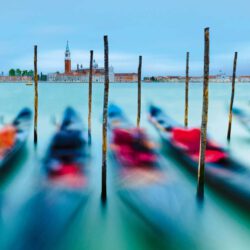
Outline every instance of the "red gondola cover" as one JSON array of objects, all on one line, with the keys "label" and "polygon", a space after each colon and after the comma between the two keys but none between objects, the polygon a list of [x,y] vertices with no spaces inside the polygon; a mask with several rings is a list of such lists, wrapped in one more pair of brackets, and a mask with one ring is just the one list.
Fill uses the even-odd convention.
[{"label": "red gondola cover", "polygon": [[155,154],[150,150],[141,150],[138,145],[137,145],[139,141],[146,139],[146,137],[143,131],[139,129],[118,129],[118,128],[113,130],[113,142],[114,148],[117,152],[117,156],[122,163],[127,166],[132,166],[151,165],[155,163],[157,158]]},{"label": "red gondola cover", "polygon": [[[171,132],[172,134],[172,143],[173,143],[180,148],[187,152],[187,153],[192,159],[197,161],[199,160],[200,138],[200,129],[196,128],[189,129],[177,128],[173,128]],[[208,140],[206,154],[206,162],[209,163],[213,163],[218,162],[228,157],[226,153],[218,146]]]}]

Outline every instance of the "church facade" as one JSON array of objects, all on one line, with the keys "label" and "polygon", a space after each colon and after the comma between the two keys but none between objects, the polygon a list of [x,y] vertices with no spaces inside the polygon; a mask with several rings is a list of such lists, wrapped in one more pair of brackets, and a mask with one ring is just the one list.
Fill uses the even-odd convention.
[{"label": "church facade", "polygon": [[[64,68],[64,73],[52,73],[48,74],[48,76],[47,80],[50,82],[88,82],[89,80],[89,75],[90,71],[89,68],[84,68],[77,66],[77,69],[73,70],[72,71],[71,64],[71,55],[69,47],[69,43],[67,42],[65,53]],[[98,65],[94,59],[93,64],[93,72],[92,76],[93,78],[93,82],[100,83],[104,82],[104,77],[105,73],[104,68],[98,66]],[[114,72],[114,68],[112,67],[113,66],[109,67],[109,76],[110,82],[114,82],[115,78]]]},{"label": "church facade", "polygon": [[[58,73],[60,72],[53,73],[49,73],[47,77],[47,81],[52,82],[73,82],[89,82],[89,78],[90,70],[89,68],[84,68],[81,66],[77,65],[77,68],[74,70],[72,70],[71,63],[71,54],[69,46],[69,43],[67,42],[65,53],[64,68],[64,73]],[[114,69],[111,65],[111,67],[109,67],[109,81],[112,82],[137,82],[138,77],[137,73],[119,73],[115,74]],[[96,61],[94,59],[93,62],[93,69],[92,78],[94,83],[103,83],[105,79],[105,71],[103,67],[99,67]]]}]

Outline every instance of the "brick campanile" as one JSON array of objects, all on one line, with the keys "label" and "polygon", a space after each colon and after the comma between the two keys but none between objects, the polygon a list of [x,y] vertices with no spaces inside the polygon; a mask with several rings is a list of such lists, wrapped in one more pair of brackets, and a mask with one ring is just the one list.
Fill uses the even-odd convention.
[{"label": "brick campanile", "polygon": [[71,73],[71,60],[69,46],[68,40],[67,42],[65,54],[65,74],[67,74]]}]

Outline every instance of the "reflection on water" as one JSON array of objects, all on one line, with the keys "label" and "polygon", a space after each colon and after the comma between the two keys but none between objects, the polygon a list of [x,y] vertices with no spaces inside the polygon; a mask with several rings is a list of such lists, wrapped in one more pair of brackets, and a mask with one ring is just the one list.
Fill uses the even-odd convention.
[{"label": "reflection on water", "polygon": [[[110,157],[108,163],[108,203],[104,208],[100,201],[101,177],[101,122],[103,85],[94,83],[93,90],[93,111],[92,160],[90,164],[91,170],[90,174],[92,194],[90,198],[71,219],[70,223],[60,236],[49,246],[53,249],[132,249],[183,249],[188,246],[186,240],[182,242],[178,233],[171,237],[160,233],[154,228],[146,223],[124,203],[118,194],[115,170],[116,166]],[[39,213],[36,208],[25,210],[26,203],[39,187],[41,161],[44,156],[51,137],[56,128],[51,122],[51,117],[55,116],[58,121],[65,107],[71,104],[80,113],[87,125],[87,101],[88,91],[87,84],[39,84],[39,112],[38,145],[35,151],[31,133],[25,150],[8,166],[11,171],[0,175],[1,184],[0,201],[1,208],[0,227],[1,250],[11,243],[14,249],[18,249],[14,243],[14,238],[22,234],[17,233],[24,228],[20,218],[24,218],[27,213],[35,220]],[[196,188],[196,179],[187,172],[179,162],[174,159],[167,150],[163,152],[167,167],[175,177],[179,184],[193,200],[188,200],[174,220],[176,225],[186,222],[185,229],[195,243],[191,249],[249,249],[250,219],[246,213],[208,187],[206,189],[205,201],[201,204],[195,200]],[[250,135],[237,121],[233,120],[232,139],[230,146],[227,145],[226,138],[228,116],[227,111],[230,98],[230,85],[224,84],[210,84],[209,120],[209,134],[225,147],[230,147],[230,152],[237,160],[250,167],[248,158]],[[184,84],[153,84],[143,84],[142,95],[142,126],[146,128],[151,137],[160,145],[160,141],[157,133],[147,121],[146,106],[149,101],[161,106],[176,120],[183,123],[184,109]],[[4,116],[5,122],[10,121],[23,106],[33,107],[33,89],[22,84],[0,84],[0,115]],[[110,100],[120,105],[129,116],[130,120],[136,124],[136,102],[137,90],[135,84],[111,84],[110,93]],[[190,125],[200,126],[202,86],[198,84],[190,84],[190,108],[189,115]],[[236,84],[237,89],[235,98],[236,103],[247,107],[250,84]],[[25,227],[31,222],[25,220]],[[61,212],[63,208],[54,207]],[[185,215],[189,220],[184,221]]]}]

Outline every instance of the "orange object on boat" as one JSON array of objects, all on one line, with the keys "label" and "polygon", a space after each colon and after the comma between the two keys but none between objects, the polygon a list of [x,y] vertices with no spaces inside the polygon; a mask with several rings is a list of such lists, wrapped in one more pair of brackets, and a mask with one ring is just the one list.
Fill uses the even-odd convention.
[{"label": "orange object on boat", "polygon": [[16,137],[16,128],[14,126],[8,125],[6,126],[0,130],[0,149],[8,149],[12,147],[14,145]]}]

